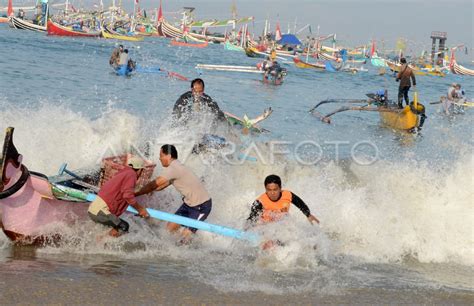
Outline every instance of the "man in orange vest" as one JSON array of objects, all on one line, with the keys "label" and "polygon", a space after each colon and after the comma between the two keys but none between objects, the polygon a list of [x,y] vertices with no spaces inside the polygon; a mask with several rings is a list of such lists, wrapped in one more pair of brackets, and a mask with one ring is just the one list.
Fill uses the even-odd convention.
[{"label": "man in orange vest", "polygon": [[260,223],[262,224],[270,222],[278,221],[288,213],[291,203],[292,203],[301,210],[311,224],[315,222],[319,224],[319,220],[309,212],[310,210],[300,197],[289,191],[281,189],[281,180],[279,176],[275,175],[270,175],[266,177],[264,183],[266,191],[259,198],[255,200],[252,206],[250,215],[248,219],[251,223]]},{"label": "man in orange vest", "polygon": [[[246,220],[252,224],[258,223],[261,224],[278,221],[288,214],[291,202],[292,203],[301,210],[311,224],[315,222],[319,224],[319,220],[309,212],[311,211],[301,198],[289,191],[281,189],[281,180],[279,176],[275,175],[270,175],[265,178],[264,184],[267,191],[257,198],[252,205],[250,217]],[[273,241],[271,240],[264,243],[262,247],[265,250],[277,245],[283,245],[279,240]]]}]

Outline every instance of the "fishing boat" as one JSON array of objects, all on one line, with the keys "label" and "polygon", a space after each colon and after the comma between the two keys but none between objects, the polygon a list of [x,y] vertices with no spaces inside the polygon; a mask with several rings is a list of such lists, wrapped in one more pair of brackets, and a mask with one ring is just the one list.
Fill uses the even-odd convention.
[{"label": "fishing boat", "polygon": [[134,35],[126,35],[114,33],[111,33],[108,29],[104,28],[101,32],[101,36],[106,39],[113,39],[127,41],[135,42],[139,42],[144,40],[144,36]]},{"label": "fishing boat", "polygon": [[76,201],[67,197],[51,183],[45,175],[28,170],[26,166],[22,164],[22,155],[18,153],[13,143],[13,128],[7,128],[2,153],[0,157],[0,201],[3,230],[6,236],[15,242],[29,244],[41,244],[55,238],[46,234],[45,227],[57,222],[73,222],[78,219],[85,219],[87,215],[87,204],[76,204]]},{"label": "fishing boat", "polygon": [[39,25],[27,20],[15,17],[16,16],[11,16],[10,19],[10,26],[14,28],[19,29],[28,30],[38,32],[46,32],[47,30],[47,26]]},{"label": "fishing boat", "polygon": [[0,23],[8,23],[9,22],[9,18],[7,17],[0,16]]},{"label": "fishing boat", "polygon": [[450,66],[452,73],[460,75],[474,76],[474,71],[473,69],[469,69],[463,66],[458,64],[456,60],[453,60]]},{"label": "fishing boat", "polygon": [[83,37],[98,37],[102,34],[101,33],[100,31],[89,31],[77,30],[72,27],[68,27],[60,25],[60,24],[55,22],[50,19],[47,23],[47,35],[58,36]]},{"label": "fishing boat", "polygon": [[204,48],[208,46],[208,42],[207,41],[203,42],[191,42],[186,40],[182,40],[172,39],[170,43],[172,46],[187,47],[200,48]]},{"label": "fishing boat", "polygon": [[209,70],[220,71],[239,72],[260,73],[264,73],[264,71],[254,66],[245,66],[225,65],[224,65],[202,64],[197,64],[195,68],[198,69]]},{"label": "fishing boat", "polygon": [[226,40],[224,44],[224,49],[227,50],[234,51],[245,52],[244,48],[242,47],[231,43],[230,41]]},{"label": "fishing boat", "polygon": [[[14,128],[9,127],[6,131],[3,147],[0,157],[0,206],[2,210],[0,224],[5,235],[16,244],[42,245],[58,243],[62,240],[61,227],[89,220],[87,212],[89,203],[94,200],[99,189],[92,178],[100,175],[99,182],[105,182],[126,165],[128,159],[133,155],[125,155],[103,159],[106,171],[99,171],[90,176],[82,176],[67,170],[65,164],[60,168],[61,174],[53,177],[48,177],[42,174],[28,170],[26,166],[22,164],[22,156],[15,147],[13,141],[13,134]],[[171,214],[153,209],[146,208],[152,218],[177,223],[183,225],[250,242],[257,246],[261,238],[256,234]],[[149,161],[145,161],[145,169],[140,176],[137,183],[137,189],[147,183],[153,173],[155,165]],[[136,210],[129,206],[126,213],[137,214]]]},{"label": "fishing boat", "polygon": [[[446,74],[439,69],[434,68],[430,69],[423,70],[415,66],[411,65],[409,65],[409,66],[413,71],[415,75],[419,75],[424,76],[428,75],[431,76],[435,76],[444,77]],[[386,60],[386,62],[390,70],[394,72],[400,72],[401,66],[402,65]]]},{"label": "fishing boat", "polygon": [[[332,99],[322,101],[310,110],[311,113],[325,123],[331,123],[331,116],[344,111],[363,111],[378,112],[380,117],[381,124],[392,129],[412,131],[416,128],[421,129],[426,118],[424,105],[418,102],[417,92],[415,93],[414,101],[408,107],[408,105],[403,108],[399,108],[395,102],[385,99],[386,93],[380,91],[376,94],[367,94],[368,99],[357,100],[351,99]],[[316,110],[317,108],[325,104],[330,104],[332,103],[343,103],[343,106],[325,115]]]},{"label": "fishing boat", "polygon": [[[62,167],[62,173],[56,176],[48,177],[43,174],[31,171],[22,163],[22,155],[18,153],[13,141],[13,134],[14,128],[9,127],[6,131],[0,163],[0,206],[2,210],[1,219],[2,228],[6,236],[16,243],[23,244],[41,244],[54,242],[60,238],[60,234],[52,228],[56,224],[72,224],[76,222],[88,220],[87,213],[88,204],[94,197],[99,188],[99,182],[104,182],[120,169],[116,167],[117,163],[113,163],[109,161],[116,161],[116,157],[107,159],[110,170],[105,172],[98,169],[87,170],[88,176],[80,172],[73,173]],[[154,170],[154,164],[145,160],[147,174],[140,177],[137,184],[145,185]],[[118,157],[126,164],[127,155]]]},{"label": "fishing boat", "polygon": [[325,70],[325,65],[321,63],[310,63],[303,61],[300,59],[296,57],[293,59],[296,67],[301,68],[308,69]]}]

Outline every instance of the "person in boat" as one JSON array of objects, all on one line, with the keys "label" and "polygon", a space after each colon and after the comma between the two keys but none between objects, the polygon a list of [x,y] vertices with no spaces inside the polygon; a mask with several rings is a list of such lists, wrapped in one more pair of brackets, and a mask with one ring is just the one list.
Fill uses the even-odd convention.
[{"label": "person in boat", "polygon": [[[160,150],[160,161],[164,169],[160,175],[142,188],[142,189],[135,193],[136,196],[147,194],[155,191],[159,191],[164,189],[171,185],[175,187],[182,196],[183,200],[182,204],[174,214],[200,221],[206,220],[212,209],[212,200],[208,192],[199,178],[187,167],[182,164],[178,159],[178,153],[176,147],[169,144],[164,144]],[[190,241],[191,235],[198,230],[195,228],[185,227],[181,232],[182,237],[181,242],[186,243]],[[170,232],[175,233],[181,228],[181,225],[169,222],[166,227]]]},{"label": "person in boat", "polygon": [[275,79],[281,79],[282,77],[283,68],[280,65],[276,60],[273,60],[271,63],[268,67],[264,74],[265,79],[269,80],[270,76],[274,78]]},{"label": "person in boat", "polygon": [[41,4],[41,19],[42,25],[46,25],[47,16],[48,12],[48,0],[40,0]]},{"label": "person in boat", "polygon": [[208,95],[204,93],[205,85],[203,79],[197,78],[191,81],[191,90],[181,95],[176,102],[173,109],[173,115],[177,121],[185,122],[194,114],[201,112],[209,112],[213,114],[216,121],[223,122],[227,121],[224,114],[215,101]]},{"label": "person in boat", "polygon": [[23,9],[19,9],[17,16],[17,18],[22,19],[22,21],[25,17],[25,13]]},{"label": "person in boat", "polygon": [[128,232],[129,227],[129,223],[119,217],[128,209],[126,208],[130,205],[137,210],[140,217],[146,218],[150,217],[145,208],[138,203],[134,194],[136,183],[144,168],[144,161],[137,157],[132,157],[125,168],[120,171],[102,186],[96,198],[90,205],[88,211],[89,217],[95,222],[108,226],[113,228],[109,232],[109,236],[117,237]]},{"label": "person in boat", "polygon": [[461,112],[463,111],[463,107],[455,104],[456,103],[463,103],[464,99],[464,91],[461,90],[461,85],[458,83],[452,83],[450,87],[448,88],[447,95],[445,99],[442,99],[442,104],[445,112],[448,116],[451,113],[457,112]]},{"label": "person in boat", "polygon": [[416,88],[416,79],[412,69],[408,66],[406,59],[402,57],[400,60],[401,65],[400,70],[396,77],[396,81],[399,82],[398,103],[399,108],[403,108],[403,99],[405,99],[406,105],[410,105],[408,94],[410,88],[412,84],[411,81],[413,82],[413,87]]},{"label": "person in boat", "polygon": [[109,64],[115,68],[118,64],[120,59],[120,55],[123,51],[124,49],[123,45],[119,45],[118,47],[114,49],[109,60]]},{"label": "person in boat", "polygon": [[[278,176],[273,174],[266,177],[264,181],[265,192],[256,199],[252,205],[250,214],[247,220],[246,229],[255,225],[262,225],[278,221],[285,217],[288,213],[292,202],[303,213],[312,225],[315,221],[319,225],[319,221],[315,216],[311,214],[310,210],[303,200],[291,191],[286,190],[282,190],[281,178]],[[269,241],[264,244],[263,248],[266,249],[273,246],[275,244],[282,244],[278,240],[276,241]]]}]

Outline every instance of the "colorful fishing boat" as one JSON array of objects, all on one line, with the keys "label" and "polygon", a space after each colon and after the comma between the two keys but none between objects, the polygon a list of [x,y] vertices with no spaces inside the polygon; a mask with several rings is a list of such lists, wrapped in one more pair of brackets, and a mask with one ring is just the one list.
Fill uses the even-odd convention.
[{"label": "colorful fishing boat", "polygon": [[[432,69],[423,70],[419,68],[412,65],[410,65],[410,67],[413,71],[415,75],[427,76],[427,75],[431,76],[435,76],[444,77],[446,74],[439,69],[434,68]],[[386,62],[390,70],[394,72],[399,72],[401,68],[401,65],[390,61],[386,60]]]},{"label": "colorful fishing boat", "polygon": [[[22,164],[22,155],[18,153],[13,143],[13,133],[14,129],[10,127],[6,132],[3,148],[0,157],[0,206],[2,211],[0,224],[5,235],[16,244],[25,244],[42,245],[60,242],[63,237],[61,233],[61,228],[80,222],[85,222],[89,219],[87,211],[90,202],[94,200],[99,189],[94,183],[85,182],[85,178],[66,170],[64,164],[59,171],[66,173],[49,178],[45,175],[28,170],[26,166]],[[245,240],[257,245],[261,238],[256,234],[218,225],[204,222],[148,208],[148,213],[154,218],[196,228],[237,239]],[[105,173],[100,181],[104,182],[109,179],[127,163],[128,155],[104,159],[105,171],[98,172]],[[145,160],[145,169],[140,176],[137,183],[137,188],[141,188],[150,178],[153,172],[155,164]],[[129,206],[126,212],[137,214],[136,210]]]},{"label": "colorful fishing boat", "polygon": [[53,186],[47,177],[39,173],[29,171],[22,163],[22,156],[18,152],[13,143],[13,128],[8,128],[6,134],[0,161],[0,205],[2,210],[1,221],[5,235],[13,241],[28,244],[41,244],[49,241],[55,237],[47,234],[46,227],[58,222],[71,223],[78,219],[85,219],[87,215],[87,204],[76,204],[74,200],[67,197]]},{"label": "colorful fishing boat", "polygon": [[10,19],[10,26],[14,28],[19,29],[28,30],[38,32],[45,32],[47,31],[47,27],[42,25],[39,25],[27,20],[15,17],[16,16],[11,16]]},{"label": "colorful fishing boat", "polygon": [[300,59],[296,57],[292,59],[294,62],[296,67],[301,68],[308,69],[325,70],[325,64],[319,63],[311,63],[305,62]]},{"label": "colorful fishing boat", "polygon": [[172,39],[170,43],[172,46],[187,47],[200,48],[204,48],[208,46],[208,42],[207,41],[203,42],[191,42],[186,40],[182,40]]},{"label": "colorful fishing boat", "polygon": [[[392,101],[386,100],[385,97],[384,91],[374,94],[366,94],[370,98],[367,100],[341,99],[332,99],[322,101],[310,110],[311,113],[325,123],[331,123],[331,116],[337,113],[347,111],[365,111],[378,112],[382,126],[388,127],[393,129],[411,131],[417,128],[421,129],[426,118],[424,105],[418,102],[417,92],[415,92],[414,100],[410,105],[400,109],[397,104]],[[330,103],[343,103],[343,106],[325,115],[316,110],[319,106]],[[358,106],[351,106],[351,104],[355,104]]]},{"label": "colorful fishing boat", "polygon": [[458,64],[456,60],[453,60],[450,66],[452,73],[460,75],[474,76],[474,71],[473,69],[469,69],[463,66]]},{"label": "colorful fishing boat", "polygon": [[98,37],[102,34],[101,33],[100,31],[86,31],[74,29],[73,27],[69,27],[63,26],[58,23],[55,22],[50,19],[47,23],[47,35],[58,36],[80,37]]},{"label": "colorful fishing boat", "polygon": [[107,29],[103,29],[105,30],[102,30],[101,35],[103,38],[109,39],[113,39],[127,41],[135,42],[139,42],[144,40],[144,36],[134,35],[130,35],[114,34],[107,30]]},{"label": "colorful fishing boat", "polygon": [[245,52],[244,48],[240,46],[233,44],[229,41],[227,39],[224,44],[224,49],[227,50],[234,51]]}]

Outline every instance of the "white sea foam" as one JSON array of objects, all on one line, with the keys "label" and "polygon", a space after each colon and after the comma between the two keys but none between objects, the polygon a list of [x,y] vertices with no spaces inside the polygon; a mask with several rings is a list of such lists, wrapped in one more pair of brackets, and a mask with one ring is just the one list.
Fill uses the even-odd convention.
[{"label": "white sea foam", "polygon": [[[241,242],[199,231],[193,246],[185,247],[175,246],[176,239],[166,232],[163,222],[155,221],[146,222],[131,216],[126,217],[131,224],[131,233],[117,239],[106,238],[97,243],[97,236],[105,233],[104,227],[88,221],[72,225],[57,224],[66,238],[61,246],[42,248],[39,253],[107,254],[128,258],[152,258],[163,257],[201,263],[201,268],[190,264],[189,273],[202,281],[226,290],[259,290],[275,294],[283,284],[263,282],[259,285],[248,279],[270,278],[271,273],[293,273],[284,290],[298,292],[316,282],[329,293],[334,288],[327,264],[345,258],[365,263],[398,263],[409,257],[424,263],[454,263],[468,266],[473,264],[473,208],[472,155],[469,149],[447,167],[444,163],[419,163],[404,155],[397,161],[379,161],[366,167],[345,161],[332,161],[310,166],[301,165],[292,160],[272,165],[250,162],[232,166],[217,157],[189,155],[190,149],[198,137],[195,133],[188,131],[177,132],[163,125],[156,129],[147,129],[146,124],[125,111],[111,109],[93,120],[60,106],[43,103],[34,110],[35,116],[31,115],[32,110],[13,108],[0,112],[0,121],[4,127],[15,126],[15,145],[24,156],[24,163],[31,169],[52,175],[62,162],[68,162],[71,169],[97,165],[104,152],[119,153],[148,141],[152,159],[158,163],[155,175],[162,171],[158,159],[159,147],[164,143],[177,143],[181,158],[203,180],[213,199],[213,210],[207,222],[243,229],[252,201],[264,192],[263,179],[270,174],[277,174],[282,177],[284,189],[288,189],[301,197],[320,221],[320,225],[312,225],[294,205],[285,221],[255,230],[268,239],[278,239],[284,242],[285,246],[266,253]],[[181,203],[179,194],[172,188],[139,199],[148,206],[174,213]],[[326,272],[317,276],[304,276],[306,284],[301,287],[299,271]],[[0,248],[9,247],[3,233],[0,237]],[[235,279],[240,279],[239,285],[235,285]],[[225,267],[226,276],[220,275]]]}]

